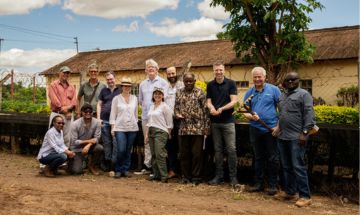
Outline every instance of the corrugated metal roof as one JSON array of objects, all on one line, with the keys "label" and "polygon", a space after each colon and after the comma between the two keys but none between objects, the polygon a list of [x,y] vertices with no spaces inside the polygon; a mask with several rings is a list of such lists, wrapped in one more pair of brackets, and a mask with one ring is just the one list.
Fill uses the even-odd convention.
[{"label": "corrugated metal roof", "polygon": [[[95,59],[99,65],[101,71],[107,71],[111,70],[116,71],[142,70],[145,66],[144,63],[146,59],[152,58],[159,63],[160,68],[165,68],[173,65],[180,68],[186,62],[191,60],[192,67],[211,66],[215,61],[220,61],[228,65],[234,65],[243,64],[240,59],[236,57],[231,41],[227,40],[212,40],[208,41],[204,41],[140,47],[85,52],[81,52],[65,61],[42,72],[41,74],[45,75],[57,73],[60,67],[65,65],[70,67],[75,74],[87,70],[88,63]],[[343,59],[358,58],[359,54],[359,26],[352,26],[348,27],[342,27],[312,30],[306,32],[306,36],[312,44],[316,46],[315,60]]]}]

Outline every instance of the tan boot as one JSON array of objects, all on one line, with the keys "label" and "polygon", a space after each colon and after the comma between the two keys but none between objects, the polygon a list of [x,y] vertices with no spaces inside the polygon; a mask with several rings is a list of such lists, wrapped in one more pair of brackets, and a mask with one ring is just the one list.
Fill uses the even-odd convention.
[{"label": "tan boot", "polygon": [[90,156],[89,159],[88,167],[90,172],[94,175],[99,175],[99,173],[97,169],[94,164],[92,156]]},{"label": "tan boot", "polygon": [[301,198],[294,204],[299,207],[303,207],[311,205],[312,201],[313,200],[305,198]]},{"label": "tan boot", "polygon": [[53,171],[52,171],[48,165],[46,165],[46,167],[44,169],[44,175],[47,177],[55,177],[55,175]]},{"label": "tan boot", "polygon": [[283,191],[282,191],[278,192],[278,193],[274,195],[274,198],[281,201],[294,201],[298,199],[298,196],[296,194],[292,195],[290,195]]}]

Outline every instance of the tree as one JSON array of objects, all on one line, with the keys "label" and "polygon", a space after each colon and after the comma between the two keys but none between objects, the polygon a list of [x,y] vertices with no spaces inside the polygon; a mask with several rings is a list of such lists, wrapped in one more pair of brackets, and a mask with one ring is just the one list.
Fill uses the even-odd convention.
[{"label": "tree", "polygon": [[217,35],[219,39],[231,39],[234,44],[234,49],[237,55],[242,57],[245,62],[254,62],[264,67],[267,71],[268,82],[279,84],[286,73],[297,66],[300,62],[313,63],[312,57],[316,48],[305,39],[304,31],[308,29],[308,25],[312,19],[307,15],[317,9],[321,9],[324,7],[317,0],[304,0],[300,1],[292,0],[213,0],[210,6],[223,6],[230,14],[231,21],[225,25],[225,32],[222,32]]}]

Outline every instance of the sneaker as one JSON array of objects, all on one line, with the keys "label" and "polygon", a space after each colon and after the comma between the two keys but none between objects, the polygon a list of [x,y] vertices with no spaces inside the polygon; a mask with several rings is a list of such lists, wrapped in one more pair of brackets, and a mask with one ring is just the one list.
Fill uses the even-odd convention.
[{"label": "sneaker", "polygon": [[186,178],[182,178],[179,182],[181,184],[186,184],[190,183],[190,180]]},{"label": "sneaker", "polygon": [[276,194],[277,192],[277,188],[273,186],[271,187],[269,187],[266,191],[268,195],[272,196]]},{"label": "sneaker", "polygon": [[298,198],[296,194],[291,195],[286,193],[286,192],[281,191],[274,195],[274,198],[281,201],[290,201],[297,200]]},{"label": "sneaker", "polygon": [[224,183],[224,179],[216,176],[215,177],[207,183],[210,185],[219,185]]},{"label": "sneaker", "polygon": [[176,177],[176,175],[174,171],[170,170],[168,173],[168,178],[172,178]]},{"label": "sneaker", "polygon": [[145,169],[140,170],[142,171],[134,172],[134,174],[139,175],[147,175],[151,174],[151,171],[148,169],[147,169],[143,168]]},{"label": "sneaker", "polygon": [[255,186],[249,188],[248,192],[260,192],[264,190],[264,188],[262,184],[255,184]]},{"label": "sneaker", "polygon": [[230,184],[231,186],[235,186],[239,184],[239,183],[236,177],[234,177],[230,179]]},{"label": "sneaker", "polygon": [[116,172],[114,178],[121,178],[121,172]]},{"label": "sneaker", "polygon": [[115,177],[115,172],[113,171],[109,171],[109,177]]},{"label": "sneaker", "polygon": [[299,207],[303,207],[311,205],[312,201],[310,198],[301,198],[297,200],[295,204],[295,205]]}]

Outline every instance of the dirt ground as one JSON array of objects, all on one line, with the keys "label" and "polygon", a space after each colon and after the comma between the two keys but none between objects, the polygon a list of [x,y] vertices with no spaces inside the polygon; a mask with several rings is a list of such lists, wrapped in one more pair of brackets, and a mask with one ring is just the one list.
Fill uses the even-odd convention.
[{"label": "dirt ground", "polygon": [[99,176],[94,176],[86,173],[80,176],[71,176],[64,173],[56,178],[47,178],[38,174],[38,164],[34,157],[9,154],[0,152],[0,214],[132,214],[136,215],[149,214],[180,214],[184,215],[191,214],[197,215],[208,214],[277,214],[297,214],[301,215],[308,214],[359,214],[359,205],[349,204],[322,196],[313,196],[313,204],[306,208],[298,208],[290,202],[280,202],[275,200],[263,193],[257,194],[235,191],[227,185],[213,187],[203,184],[196,186],[190,184],[186,185],[178,184],[176,179],[172,179],[168,184],[147,181],[145,176],[134,175],[130,178],[113,179],[105,173]]}]

